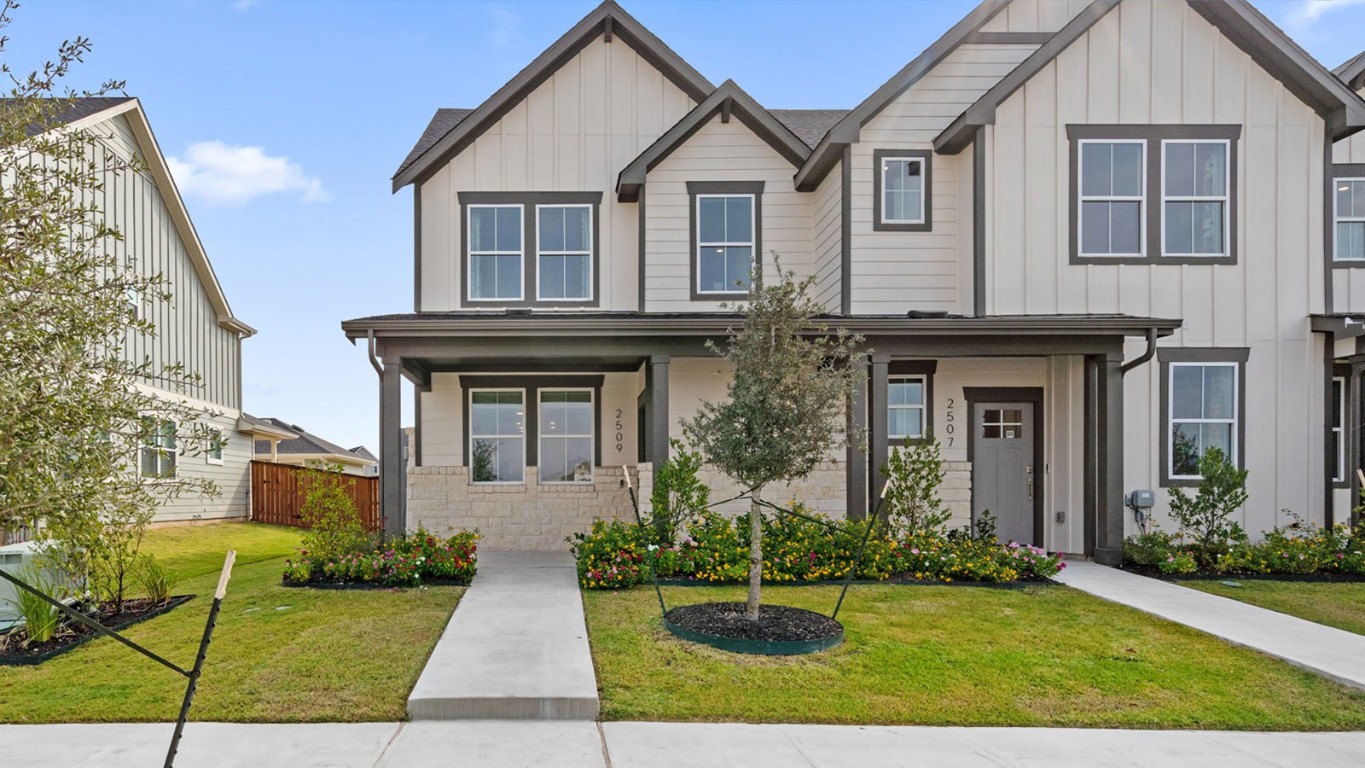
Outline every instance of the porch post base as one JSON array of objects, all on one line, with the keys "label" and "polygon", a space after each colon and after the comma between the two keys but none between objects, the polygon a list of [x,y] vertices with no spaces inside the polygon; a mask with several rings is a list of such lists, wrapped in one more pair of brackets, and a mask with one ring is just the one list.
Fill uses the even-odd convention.
[{"label": "porch post base", "polygon": [[1122,564],[1123,560],[1123,552],[1122,548],[1096,547],[1093,554],[1093,561],[1099,564],[1113,566],[1118,566]]}]

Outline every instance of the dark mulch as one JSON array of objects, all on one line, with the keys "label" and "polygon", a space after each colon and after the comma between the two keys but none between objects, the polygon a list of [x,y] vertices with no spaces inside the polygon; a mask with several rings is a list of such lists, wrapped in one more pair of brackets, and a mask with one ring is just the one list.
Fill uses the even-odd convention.
[{"label": "dark mulch", "polygon": [[[100,635],[97,631],[77,621],[64,617],[64,622],[52,639],[46,642],[21,645],[24,632],[21,628],[0,636],[0,666],[36,664],[66,652]],[[116,631],[167,612],[191,600],[193,595],[172,596],[166,603],[156,603],[147,599],[125,600],[123,612],[114,612],[112,604],[101,606],[98,615],[90,616],[105,626]]]},{"label": "dark mulch", "polygon": [[282,579],[281,586],[288,588],[304,588],[326,590],[399,590],[426,587],[449,586],[456,586],[467,587],[472,582],[464,580],[438,579],[427,580],[415,585],[385,585],[380,583],[340,581],[321,579],[315,579],[304,582]]},{"label": "dark mulch", "polygon": [[675,625],[691,631],[730,638],[760,641],[805,641],[834,637],[842,631],[841,625],[829,617],[807,610],[785,606],[761,605],[757,623],[745,618],[745,603],[703,603],[675,608],[667,613],[666,619]]},{"label": "dark mulch", "polygon": [[1168,581],[1260,581],[1302,582],[1353,583],[1365,582],[1365,576],[1335,573],[1299,574],[1249,574],[1197,572],[1189,574],[1165,574],[1154,566],[1125,562],[1119,569],[1143,576]]}]

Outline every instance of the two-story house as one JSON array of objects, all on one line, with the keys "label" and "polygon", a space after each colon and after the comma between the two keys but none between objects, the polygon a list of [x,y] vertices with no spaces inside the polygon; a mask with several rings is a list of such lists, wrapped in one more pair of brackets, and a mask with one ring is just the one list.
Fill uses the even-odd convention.
[{"label": "two-story house", "polygon": [[152,360],[154,371],[179,362],[190,381],[178,382],[149,377],[136,385],[155,397],[186,403],[198,411],[200,420],[217,428],[220,439],[207,445],[186,446],[184,425],[164,424],[160,435],[141,448],[133,461],[136,471],[150,483],[168,477],[211,479],[220,491],[216,497],[189,492],[161,503],[153,522],[247,517],[254,426],[242,419],[241,343],[256,331],[235,317],[185,207],[141,105],[136,98],[83,98],[59,118],[63,129],[88,131],[96,137],[95,150],[121,158],[99,197],[104,221],[124,235],[115,247],[144,275],[162,275],[173,298],[167,303],[145,297],[129,296],[139,313],[150,313],[157,333],[131,337],[125,352],[134,361]]},{"label": "two-story house", "polygon": [[[1252,534],[1283,522],[1286,508],[1320,524],[1349,518],[1349,467],[1358,466],[1358,418],[1327,404],[1359,384],[1358,321],[1342,313],[1365,308],[1365,283],[1351,267],[1365,258],[1350,240],[1332,255],[1333,146],[1365,127],[1365,101],[1242,0],[986,0],[852,110],[768,110],[730,80],[716,87],[612,1],[601,5],[477,109],[440,109],[393,179],[394,190],[414,190],[414,312],[344,321],[381,375],[382,500],[391,526],[480,527],[492,547],[554,548],[596,516],[628,515],[622,470],[643,486],[701,401],[722,399],[728,374],[704,345],[737,323],[721,302],[743,301],[749,266],[773,261],[814,280],[829,322],[865,337],[869,384],[851,406],[871,449],[833,457],[796,487],[772,492],[836,515],[864,516],[874,505],[889,448],[933,433],[949,463],[945,494],[960,524],[989,510],[1003,536],[1114,563],[1135,523],[1124,493],[1152,489],[1155,519],[1164,520],[1169,488],[1198,484],[1198,457],[1216,445],[1251,472],[1242,523]],[[404,516],[398,471],[401,378],[417,389],[414,452]]]}]

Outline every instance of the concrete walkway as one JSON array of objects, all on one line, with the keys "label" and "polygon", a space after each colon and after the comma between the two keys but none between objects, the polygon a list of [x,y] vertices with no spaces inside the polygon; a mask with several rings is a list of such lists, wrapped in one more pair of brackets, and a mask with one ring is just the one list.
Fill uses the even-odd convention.
[{"label": "concrete walkway", "polygon": [[1071,561],[1055,579],[1074,588],[1211,634],[1235,644],[1252,648],[1355,688],[1365,689],[1365,637],[1277,612],[1159,580],[1084,561]]},{"label": "concrete walkway", "polygon": [[408,699],[407,711],[411,720],[492,719],[596,719],[599,707],[596,682],[574,562],[568,552],[510,552],[480,551],[478,575],[462,598]]},{"label": "concrete walkway", "polygon": [[[520,721],[466,721],[409,723],[253,725],[190,723],[176,764],[195,767],[382,768],[477,766],[481,768],[718,768],[886,768],[909,766],[1089,768],[1093,766],[1144,768],[1354,768],[1365,764],[1365,733],[1267,733],[1016,728],[961,728],[783,725],[616,723]],[[39,768],[140,768],[161,764],[173,727],[169,724],[0,726],[0,764]]]}]

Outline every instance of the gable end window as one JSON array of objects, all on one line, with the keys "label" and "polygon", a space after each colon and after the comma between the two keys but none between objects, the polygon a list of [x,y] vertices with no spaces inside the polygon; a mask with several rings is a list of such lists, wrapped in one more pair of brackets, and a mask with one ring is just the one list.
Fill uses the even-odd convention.
[{"label": "gable end window", "polygon": [[1235,466],[1243,466],[1245,439],[1245,364],[1249,352],[1245,349],[1223,348],[1206,349],[1171,348],[1158,350],[1158,358],[1161,362],[1161,405],[1163,429],[1163,442],[1161,448],[1161,481],[1163,486],[1195,486],[1202,480],[1198,468],[1201,458],[1210,448],[1219,448]]},{"label": "gable end window", "polygon": [[1236,264],[1237,174],[1237,146],[1241,131],[1240,125],[1108,125],[1074,124],[1066,126],[1070,145],[1070,261],[1075,264]]},{"label": "gable end window", "polygon": [[1357,262],[1365,265],[1365,178],[1342,177],[1333,179],[1334,201],[1334,260],[1338,262]]},{"label": "gable end window", "polygon": [[747,296],[751,271],[759,261],[761,234],[761,196],[764,182],[689,182],[692,254],[692,299],[720,299]]},{"label": "gable end window", "polygon": [[925,150],[874,150],[874,216],[873,223],[875,231],[931,231],[932,187],[932,152]]},{"label": "gable end window", "polygon": [[461,279],[464,285],[464,304],[474,306],[515,307],[540,306],[596,306],[599,282],[598,225],[601,192],[461,192],[458,196],[461,209]]}]

